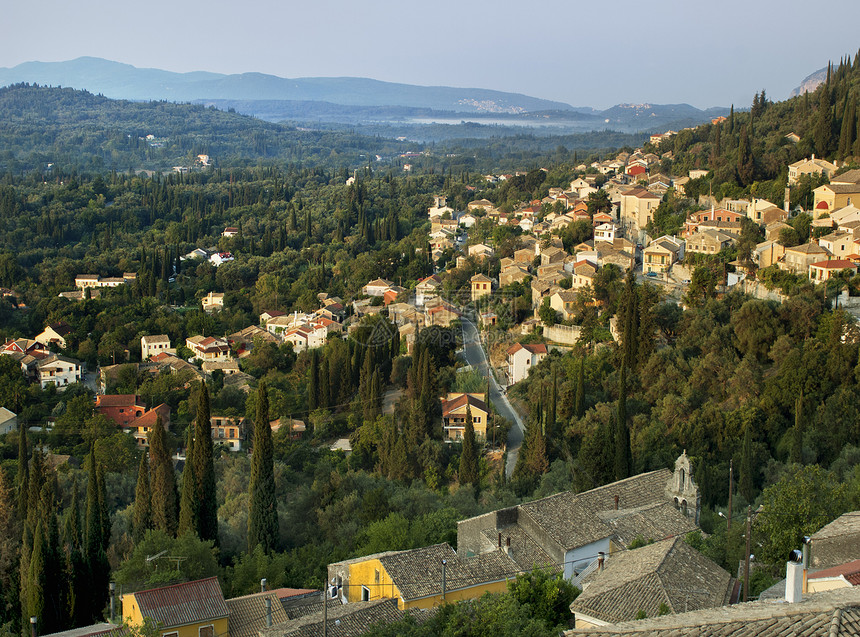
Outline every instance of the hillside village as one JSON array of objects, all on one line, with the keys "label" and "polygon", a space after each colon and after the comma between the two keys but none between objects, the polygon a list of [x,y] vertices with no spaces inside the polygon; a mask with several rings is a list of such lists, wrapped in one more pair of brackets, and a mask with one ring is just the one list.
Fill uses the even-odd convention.
[{"label": "hillside village", "polygon": [[[782,208],[761,199],[698,199],[678,234],[654,236],[655,220],[667,193],[683,196],[685,184],[702,174],[668,176],[661,172],[661,157],[645,148],[579,167],[567,188],[550,188],[547,196],[504,211],[485,198],[471,200],[464,210],[455,210],[439,195],[428,210],[427,246],[436,271],[409,288],[381,277],[368,281],[354,299],[319,293],[316,311],[264,309],[256,323],[224,335],[194,335],[177,344],[166,333],[141,336],[139,362],[120,361],[91,370],[65,353],[69,324],[49,323],[41,334],[5,342],[0,353],[17,361],[26,380],[59,390],[84,381],[96,391],[94,408],[146,450],[154,427],[170,428],[171,407],[145,403],[139,395],[105,393],[123,370],[133,366],[135,375],[183,374],[186,384],[216,381],[248,393],[256,379],[243,371],[242,361],[263,345],[288,346],[296,355],[323,347],[333,339],[346,339],[374,316],[392,323],[404,353],[412,355],[423,329],[477,326],[488,363],[479,372],[502,389],[492,400],[515,412],[503,389],[518,385],[554,351],[586,342],[595,347],[623,339],[615,318],[600,328],[607,282],[632,277],[657,287],[672,302],[686,304],[703,268],[718,264],[723,276],[710,282],[714,294],[736,287],[763,298],[779,298],[770,282],[779,270],[821,284],[855,275],[860,258],[860,211],[851,200],[860,194],[860,170],[849,170],[814,157],[790,164],[788,189],[803,175],[824,176],[830,182],[816,188],[811,208],[790,204],[790,194]],[[699,530],[700,497],[689,458],[683,453],[672,471],[647,472],[582,493],[567,492],[457,522],[456,549],[446,543],[403,551],[387,551],[329,564],[327,589],[275,589],[225,600],[215,578],[122,595],[122,614],[135,624],[147,617],[160,621],[166,636],[198,625],[200,635],[319,635],[322,622],[333,622],[329,635],[357,634],[378,622],[401,621],[408,610],[419,623],[428,620],[440,603],[476,599],[488,592],[505,592],[511,580],[538,567],[561,575],[582,592],[570,606],[570,627],[600,635],[642,617],[689,612],[691,622],[713,620],[706,610],[739,602],[748,595],[743,573],[728,573],[681,539]],[[494,410],[487,392],[449,392],[438,398],[443,440],[461,443],[469,436],[486,444]],[[247,453],[253,444],[245,417],[213,413],[208,422],[213,442],[234,453]],[[136,284],[135,272],[117,278],[82,273],[75,278],[76,291],[59,293],[70,303],[97,297],[99,289]],[[849,549],[815,563],[844,586],[857,551]],[[232,253],[217,248],[189,253],[182,260],[207,260],[216,267],[234,258]],[[289,417],[271,421],[273,432],[286,424],[291,439],[300,439],[310,430],[306,421]],[[206,314],[224,310],[226,294],[210,291],[199,303]],[[793,221],[807,214],[812,223],[807,241],[796,245]],[[111,633],[111,623],[73,631],[76,637]],[[173,605],[194,598],[199,609],[179,616]],[[753,609],[726,614],[727,621],[756,614]],[[351,450],[350,440],[330,441],[333,449]],[[858,531],[851,526],[837,537],[843,544]],[[490,184],[521,175],[486,175]],[[232,239],[240,229],[227,226],[221,236]],[[3,432],[18,427],[11,411]],[[846,290],[839,304],[854,308]],[[808,589],[814,591],[819,581],[810,573]],[[634,551],[647,538],[651,545]]]},{"label": "hillside village", "polygon": [[584,156],[563,147],[531,159],[487,160],[463,147],[444,156],[429,147],[385,157],[368,152],[361,170],[335,159],[321,166],[234,166],[207,147],[187,149],[195,170],[85,175],[51,164],[49,173],[8,177],[0,187],[0,209],[8,226],[0,262],[0,636],[256,637],[450,634],[476,626],[493,634],[566,635],[851,635],[860,625],[860,277],[860,127],[849,79],[860,72],[860,54],[841,65],[814,96],[796,97],[797,119],[775,126],[777,106],[757,94],[752,109],[695,128],[638,136],[642,144]]}]

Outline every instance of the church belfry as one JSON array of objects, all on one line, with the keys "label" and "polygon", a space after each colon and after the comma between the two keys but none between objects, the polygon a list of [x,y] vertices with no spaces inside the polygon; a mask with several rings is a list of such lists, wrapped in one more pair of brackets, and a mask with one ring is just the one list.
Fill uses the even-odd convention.
[{"label": "church belfry", "polygon": [[674,472],[667,485],[666,492],[676,508],[686,516],[694,518],[697,525],[699,524],[700,508],[700,495],[699,490],[693,479],[692,464],[685,451],[676,459]]}]

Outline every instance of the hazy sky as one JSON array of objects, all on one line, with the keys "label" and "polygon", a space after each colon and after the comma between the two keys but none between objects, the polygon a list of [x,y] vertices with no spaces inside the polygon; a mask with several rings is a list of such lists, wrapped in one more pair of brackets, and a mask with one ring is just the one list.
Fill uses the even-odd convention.
[{"label": "hazy sky", "polygon": [[6,0],[3,4],[0,67],[10,67],[26,61],[63,61],[86,55],[178,72],[201,70],[228,73],[255,71],[286,77],[357,76],[414,84],[490,88],[601,108],[622,102],[689,103],[698,107],[751,104],[753,94],[764,87],[771,98],[782,99],[808,74],[860,48],[857,25],[860,20],[860,1],[834,0],[822,5],[798,0],[724,0],[720,2],[670,0],[591,2],[576,0],[511,1],[437,0],[425,1],[263,0],[188,2],[171,0],[111,1]]}]

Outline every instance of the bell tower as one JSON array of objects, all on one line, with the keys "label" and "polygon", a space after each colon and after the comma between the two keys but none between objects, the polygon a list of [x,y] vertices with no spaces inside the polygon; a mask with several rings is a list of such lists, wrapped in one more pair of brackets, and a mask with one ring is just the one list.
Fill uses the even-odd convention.
[{"label": "bell tower", "polygon": [[700,495],[699,490],[693,479],[692,464],[685,451],[676,459],[674,472],[666,487],[666,493],[678,510],[683,514],[694,519],[697,525],[699,524],[700,508]]}]

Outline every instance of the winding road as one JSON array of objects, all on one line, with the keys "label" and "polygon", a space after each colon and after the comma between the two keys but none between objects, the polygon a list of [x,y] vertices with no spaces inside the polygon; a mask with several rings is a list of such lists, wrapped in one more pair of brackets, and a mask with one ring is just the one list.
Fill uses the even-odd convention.
[{"label": "winding road", "polygon": [[463,335],[463,351],[462,355],[465,361],[484,376],[490,378],[490,399],[499,414],[513,423],[508,435],[507,446],[507,456],[505,470],[506,477],[511,478],[524,437],[524,424],[520,416],[510,403],[507,397],[502,391],[490,369],[486,353],[480,339],[478,330],[472,322],[464,317],[461,320]]}]

